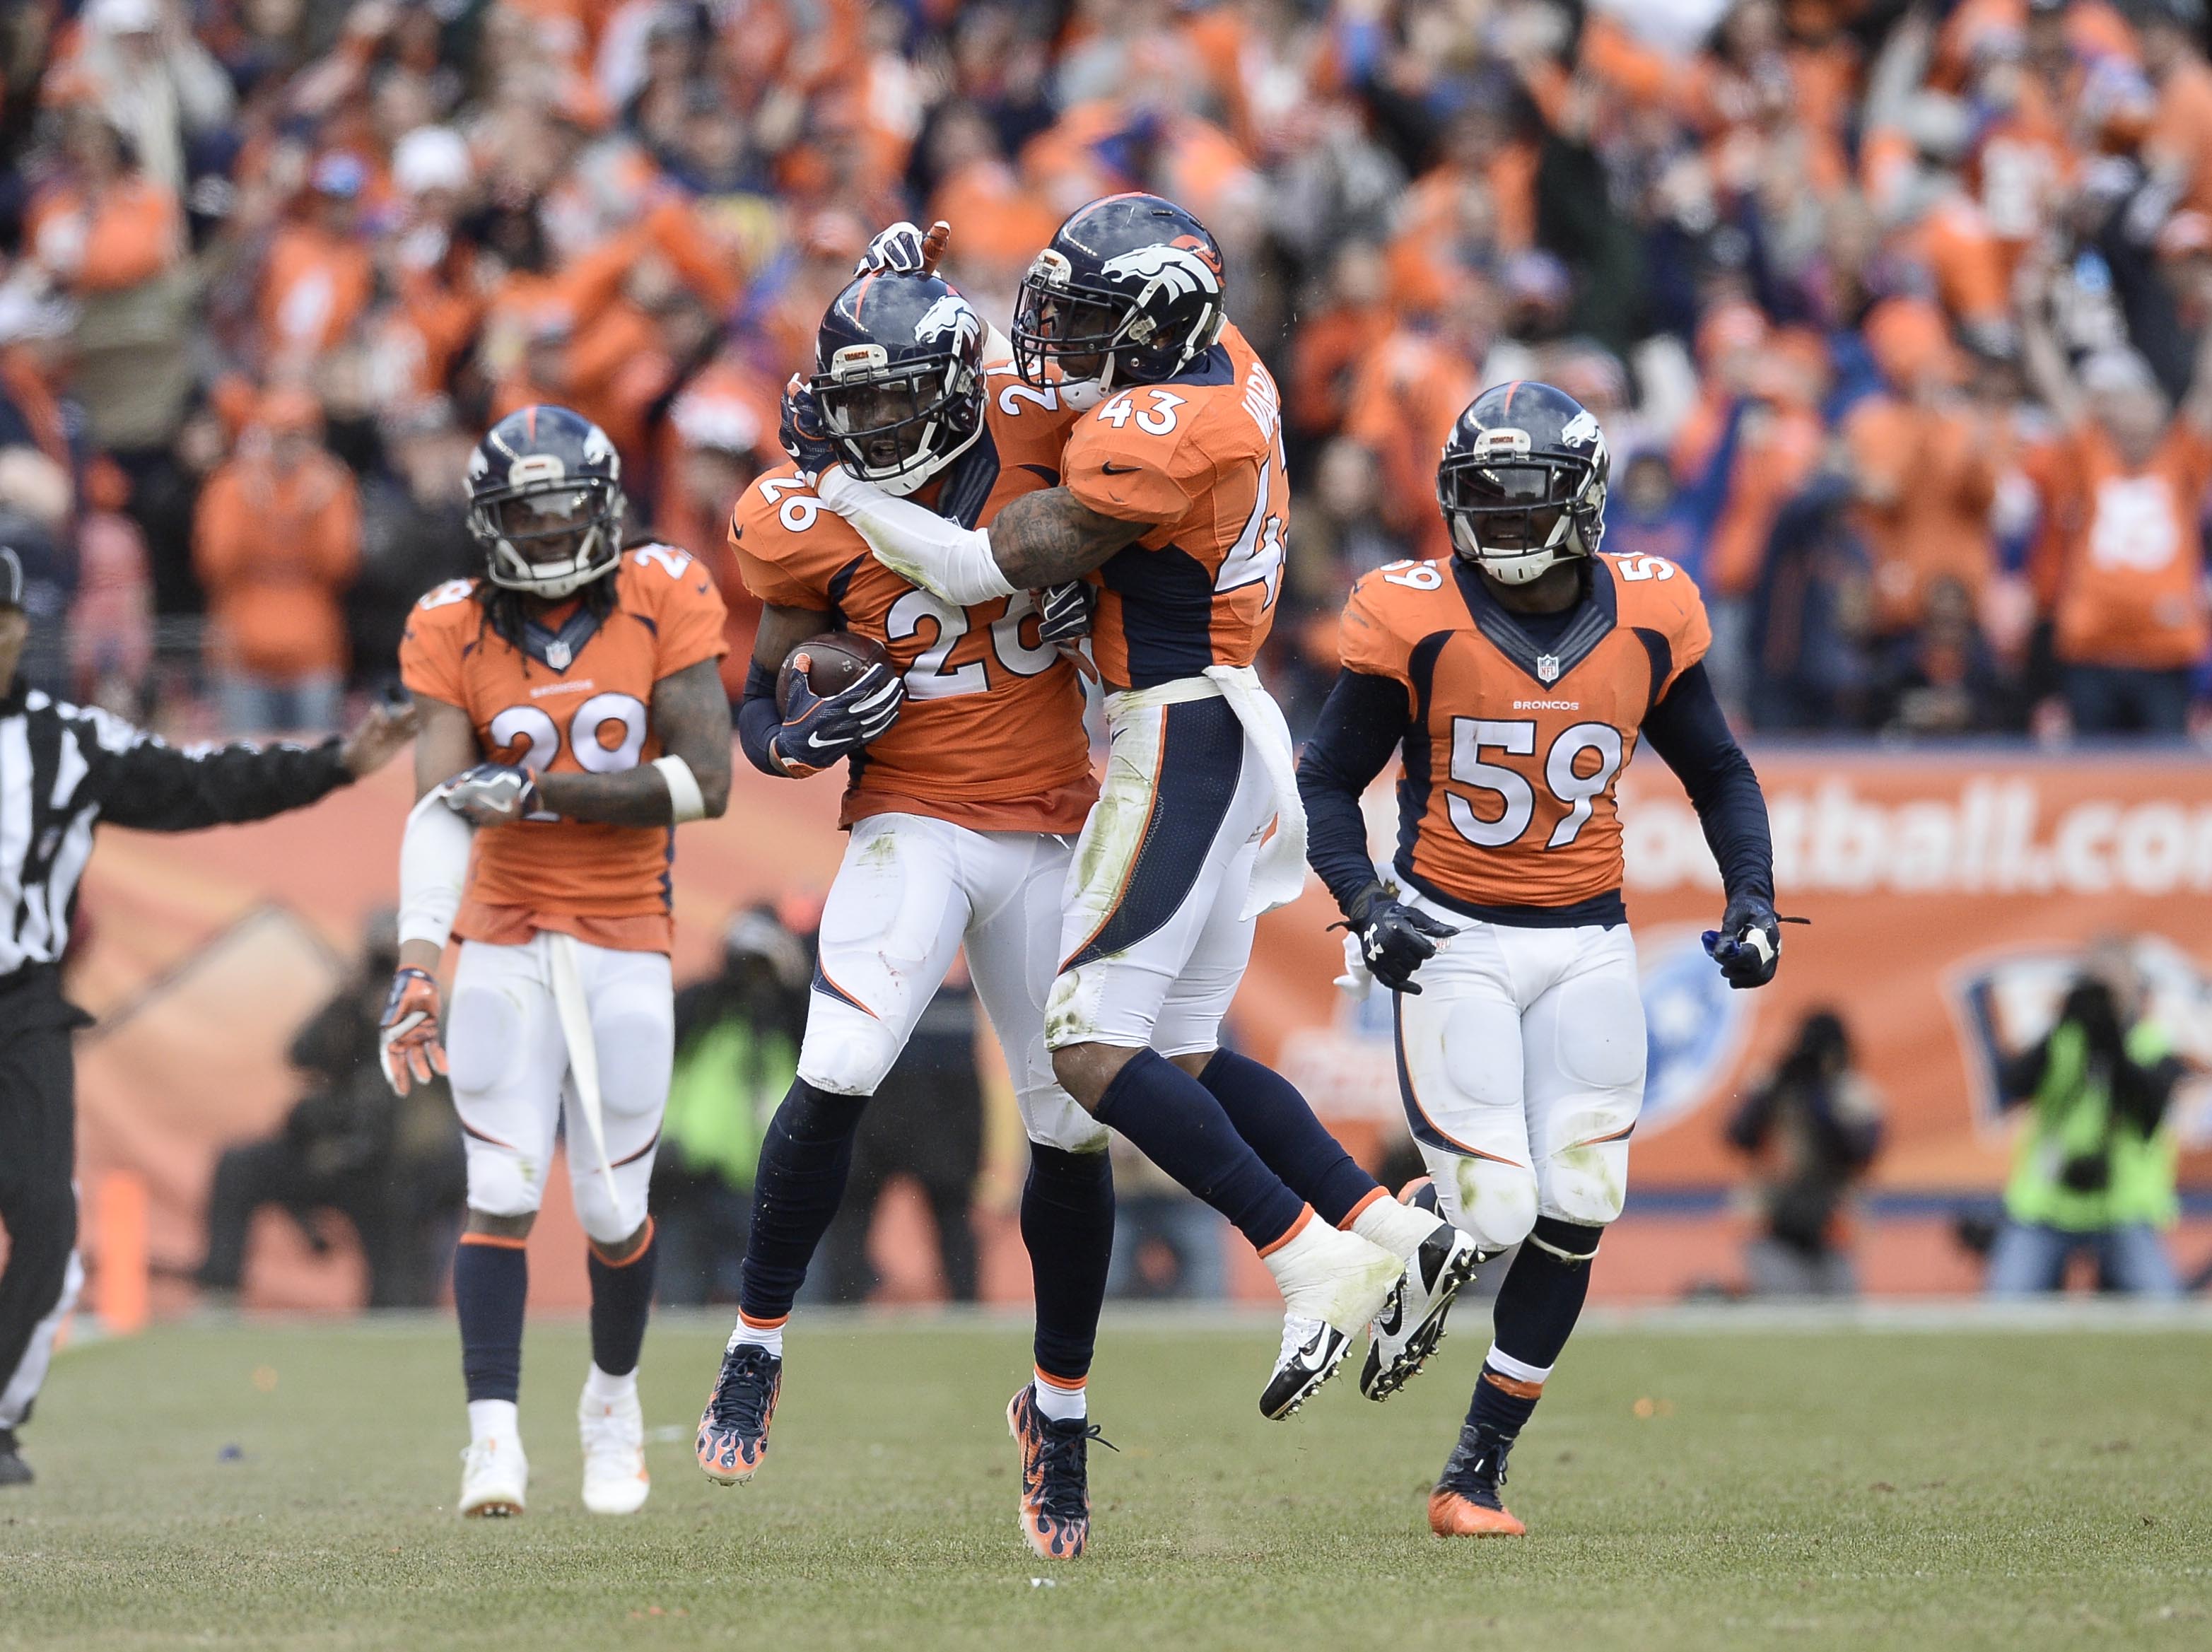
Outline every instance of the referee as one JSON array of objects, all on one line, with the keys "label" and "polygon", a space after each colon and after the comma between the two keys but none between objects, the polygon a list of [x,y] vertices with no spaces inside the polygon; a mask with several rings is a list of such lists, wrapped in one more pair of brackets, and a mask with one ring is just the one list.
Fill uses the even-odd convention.
[{"label": "referee", "polygon": [[76,892],[99,822],[168,832],[258,819],[307,805],[380,766],[413,738],[413,711],[380,707],[349,737],[307,749],[291,744],[178,750],[103,711],[76,708],[24,686],[15,674],[29,635],[21,559],[0,544],[0,1221],[9,1248],[0,1278],[0,1487],[32,1479],[15,1441],[45,1375],[58,1327],[72,1305],[82,1275],[76,1248],[72,1032],[89,1019],[63,998],[58,976]]}]

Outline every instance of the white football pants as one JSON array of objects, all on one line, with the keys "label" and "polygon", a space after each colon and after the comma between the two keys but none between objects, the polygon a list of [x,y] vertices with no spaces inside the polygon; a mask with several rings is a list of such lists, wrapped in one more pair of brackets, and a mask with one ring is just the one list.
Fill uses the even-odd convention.
[{"label": "white football pants", "polygon": [[1409,1126],[1430,1167],[1445,1214],[1486,1249],[1502,1249],[1526,1238],[1539,1214],[1587,1226],[1604,1226],[1620,1216],[1625,1197],[1630,1137],[1641,1108],[1647,1046],[1634,945],[1626,925],[1548,929],[1506,926],[1470,920],[1415,894],[1407,902],[1460,929],[1414,975],[1421,994],[1395,996],[1401,1087]]},{"label": "white football pants", "polygon": [[1062,840],[1042,834],[979,832],[928,817],[891,812],[856,823],[823,912],[817,968],[799,1064],[799,1077],[818,1090],[849,1096],[872,1096],[887,1075],[963,944],[969,974],[1004,1054],[1026,1131],[1031,1141],[1071,1151],[1103,1151],[1108,1133],[1056,1084],[1044,1042],[1044,1005],[1055,971],[1062,891],[1071,851]]},{"label": "white football pants", "polygon": [[567,1150],[573,1200],[580,1224],[592,1241],[614,1245],[637,1230],[647,1217],[647,1194],[672,1068],[673,1021],[671,962],[666,955],[574,944],[598,1061],[606,1153],[613,1171],[613,1193],[569,1080],[569,1053],[556,1008],[550,977],[550,936],[541,932],[522,946],[463,942],[446,1025],[450,1084],[465,1133],[469,1206],[489,1216],[532,1213],[539,1208],[562,1107],[567,1105]]}]

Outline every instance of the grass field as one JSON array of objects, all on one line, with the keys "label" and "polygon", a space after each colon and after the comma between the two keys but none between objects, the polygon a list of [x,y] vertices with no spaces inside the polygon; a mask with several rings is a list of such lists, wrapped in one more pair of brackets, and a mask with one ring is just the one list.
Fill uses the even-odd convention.
[{"label": "grass field", "polygon": [[1094,1455],[1097,1531],[1090,1558],[1047,1572],[1015,1533],[1013,1460],[1000,1412],[1025,1364],[1018,1327],[820,1322],[794,1333],[773,1455],[755,1485],[723,1491],[690,1467],[690,1431],[718,1358],[718,1330],[699,1321],[656,1327],[643,1380],[656,1491],[639,1518],[596,1521],[579,1509],[573,1406],[586,1348],[580,1326],[533,1330],[526,1351],[524,1423],[533,1465],[532,1513],[519,1522],[461,1522],[451,1515],[463,1430],[451,1327],[415,1320],[373,1326],[194,1325],[66,1354],[25,1442],[41,1483],[0,1496],[0,1647],[659,1648],[1251,1647],[1747,1648],[2203,1648],[2212,1641],[2212,1337],[2201,1329],[1916,1332],[1603,1328],[1580,1337],[1514,1460],[1510,1500],[1533,1530],[1522,1542],[1444,1545],[1425,1533],[1423,1496],[1453,1436],[1484,1339],[1471,1322],[1403,1396],[1378,1408],[1342,1381],[1287,1425],[1261,1421],[1254,1400],[1273,1345],[1263,1325],[1219,1332],[1143,1322],[1109,1327],[1094,1382],[1099,1419],[1121,1453]]}]

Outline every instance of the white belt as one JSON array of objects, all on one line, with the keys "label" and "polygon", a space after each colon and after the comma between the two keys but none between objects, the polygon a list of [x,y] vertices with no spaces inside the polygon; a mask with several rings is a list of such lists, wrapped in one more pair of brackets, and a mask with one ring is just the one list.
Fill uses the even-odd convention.
[{"label": "white belt", "polygon": [[1273,795],[1275,831],[1261,847],[1240,917],[1249,920],[1296,900],[1304,888],[1307,827],[1305,813],[1297,789],[1293,747],[1285,717],[1251,667],[1217,665],[1206,668],[1202,677],[1180,678],[1148,689],[1108,694],[1104,708],[1110,721],[1145,709],[1218,696],[1226,700],[1254,749]]}]

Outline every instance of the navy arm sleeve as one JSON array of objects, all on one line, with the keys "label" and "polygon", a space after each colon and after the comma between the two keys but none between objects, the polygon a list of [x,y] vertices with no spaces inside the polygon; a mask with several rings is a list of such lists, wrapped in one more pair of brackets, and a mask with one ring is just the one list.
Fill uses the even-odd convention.
[{"label": "navy arm sleeve", "polygon": [[1772,853],[1766,808],[1755,772],[1729,728],[1701,661],[1687,668],[1644,720],[1643,734],[1684,785],[1722,874],[1726,896],[1756,895],[1771,902],[1773,897]]},{"label": "navy arm sleeve", "polygon": [[1376,879],[1360,804],[1365,787],[1382,772],[1402,741],[1411,724],[1405,685],[1387,677],[1342,670],[1325,702],[1299,762],[1297,785],[1308,817],[1308,859],[1342,909],[1347,911],[1358,894]]},{"label": "navy arm sleeve", "polygon": [[791,778],[777,762],[771,750],[771,742],[782,723],[781,714],[775,700],[775,673],[755,661],[749,663],[737,720],[740,744],[746,756],[757,769],[779,778]]}]

